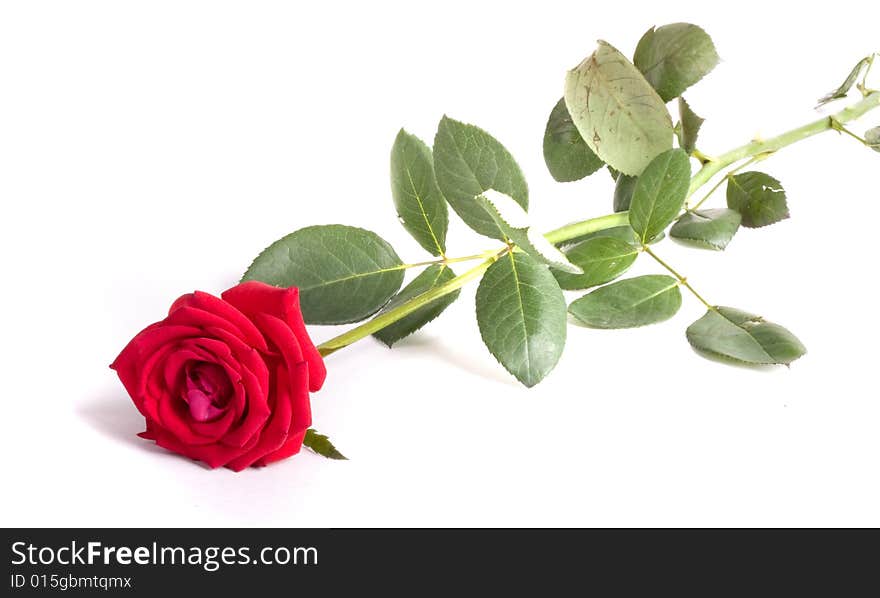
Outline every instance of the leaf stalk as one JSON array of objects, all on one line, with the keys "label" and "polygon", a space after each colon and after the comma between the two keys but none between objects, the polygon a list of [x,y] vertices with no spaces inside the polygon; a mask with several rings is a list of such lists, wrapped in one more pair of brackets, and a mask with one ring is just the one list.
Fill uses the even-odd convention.
[{"label": "leaf stalk", "polygon": [[642,250],[649,255],[675,277],[681,285],[685,287],[706,307],[711,310],[716,309],[712,305],[705,300],[690,284],[685,277],[678,272],[666,262],[663,260],[646,245],[643,245]]}]

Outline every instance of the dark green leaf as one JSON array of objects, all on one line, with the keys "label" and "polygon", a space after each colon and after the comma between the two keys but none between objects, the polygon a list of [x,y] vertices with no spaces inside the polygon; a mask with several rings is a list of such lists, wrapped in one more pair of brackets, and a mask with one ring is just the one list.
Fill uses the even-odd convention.
[{"label": "dark green leaf", "polygon": [[554,277],[546,267],[524,253],[509,253],[501,258],[488,269],[477,290],[476,301],[477,320],[484,343],[495,358],[524,385],[530,387],[541,381],[555,366],[563,351],[566,335],[566,308],[564,296]]},{"label": "dark green leaf", "polygon": [[445,242],[448,224],[448,211],[446,203],[435,180],[432,154],[430,148],[415,136],[401,129],[396,138],[391,153],[391,179],[392,195],[399,220],[404,227],[420,245],[433,255],[439,256],[445,253]]},{"label": "dark green leaf", "polygon": [[494,238],[503,240],[504,236],[493,219],[474,198],[491,188],[512,197],[523,209],[528,209],[528,187],[519,167],[510,154],[496,139],[478,127],[456,121],[444,116],[438,127],[434,144],[434,166],[436,179],[443,194],[452,207],[465,223],[478,233]]},{"label": "dark green leaf", "polygon": [[555,268],[574,274],[581,274],[581,269],[568,261],[565,255],[545,238],[542,233],[531,226],[528,215],[512,198],[490,189],[476,199],[483,206],[496,222],[506,237],[524,251],[536,259]]},{"label": "dark green leaf", "polygon": [[615,170],[612,166],[607,166],[607,170],[612,178],[612,179],[616,181],[620,175],[619,171]]},{"label": "dark green leaf", "polygon": [[784,189],[778,180],[762,172],[753,171],[738,174],[728,177],[727,194],[727,203],[729,208],[738,211],[742,216],[742,226],[753,228],[763,227],[780,221],[789,217],[789,213]]},{"label": "dark green leaf", "polygon": [[330,459],[339,460],[347,460],[347,458],[336,449],[327,436],[320,434],[315,430],[310,428],[306,432],[305,437],[303,441],[303,445],[320,455]]},{"label": "dark green leaf", "polygon": [[841,85],[818,100],[818,108],[834,100],[844,98],[856,82],[863,69],[866,68],[873,58],[869,56],[860,60],[855,66]]},{"label": "dark green leaf", "polygon": [[302,312],[305,320],[309,324],[339,324],[359,321],[371,315],[381,308],[401,286],[404,277],[403,264],[393,248],[376,234],[364,229],[341,225],[324,225],[303,228],[282,238],[268,247],[254,260],[242,280],[256,280],[280,287],[299,287]]},{"label": "dark green leaf", "polygon": [[681,95],[686,89],[699,81],[718,64],[719,58],[710,36],[698,26],[685,23],[675,23],[647,31],[639,42],[634,55],[634,64],[639,69],[665,102]]},{"label": "dark green leaf", "polygon": [[680,149],[673,149],[662,153],[653,160],[637,180],[629,211],[630,224],[643,243],[648,243],[664,230],[679,214],[684,204],[690,183],[690,162],[686,152]]},{"label": "dark green leaf", "polygon": [[638,177],[630,176],[621,174],[617,177],[615,187],[613,199],[613,212],[621,212],[629,210],[632,197]]},{"label": "dark green leaf", "polygon": [[670,237],[686,244],[713,250],[723,250],[734,236],[740,226],[741,216],[738,211],[722,208],[685,213],[671,228]]},{"label": "dark green leaf", "polygon": [[591,239],[574,246],[566,251],[568,260],[583,269],[583,274],[575,275],[553,270],[554,275],[562,288],[566,290],[576,290],[588,288],[606,283],[618,277],[629,268],[638,256],[638,249],[630,243],[622,240],[606,236]]},{"label": "dark green leaf", "polygon": [[691,345],[699,351],[751,364],[789,364],[806,353],[806,348],[791,332],[779,325],[769,322],[758,316],[732,308],[722,306],[708,310],[706,314],[687,328],[686,335]]},{"label": "dark green leaf", "polygon": [[598,157],[618,171],[637,177],[653,158],[672,146],[673,129],[671,119],[663,101],[632,63],[616,49],[605,42],[600,41],[598,48],[592,55],[566,74],[565,102],[573,121],[585,142]]},{"label": "dark green leaf", "polygon": [[563,182],[577,181],[595,172],[602,167],[603,163],[586,144],[572,121],[565,104],[564,99],[560,99],[551,112],[545,131],[543,142],[543,151],[545,162],[551,174],[556,181]]},{"label": "dark green leaf", "polygon": [[874,128],[867,130],[864,137],[868,147],[876,151],[880,152],[880,127],[874,127]]},{"label": "dark green leaf", "polygon": [[[375,333],[374,336],[389,347],[393,346],[398,341],[412,334],[436,318],[451,304],[458,298],[460,291],[456,291],[437,299],[412,313]],[[440,264],[433,264],[428,267],[400,291],[384,308],[383,312],[390,310],[453,279],[455,275],[450,267]]]},{"label": "dark green leaf", "polygon": [[673,317],[681,305],[681,295],[677,280],[665,275],[647,275],[618,281],[597,289],[572,303],[569,307],[569,311],[579,323],[589,327],[610,329],[638,327],[663,321]]},{"label": "dark green leaf", "polygon": [[679,97],[678,101],[680,117],[680,121],[677,128],[680,147],[690,155],[694,152],[699,131],[705,120],[694,113],[687,102],[683,97]]}]

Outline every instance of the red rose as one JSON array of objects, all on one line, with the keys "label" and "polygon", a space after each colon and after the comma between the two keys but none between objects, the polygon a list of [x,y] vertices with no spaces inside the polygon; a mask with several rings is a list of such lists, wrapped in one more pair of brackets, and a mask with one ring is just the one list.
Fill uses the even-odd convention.
[{"label": "red rose", "polygon": [[298,288],[281,289],[257,282],[246,282],[224,292],[220,298],[201,292],[184,295],[172,304],[167,318],[146,328],[131,340],[112,365],[141,414],[146,418],[146,431],[139,435],[167,449],[214,467],[225,466],[236,471],[252,466],[260,466],[294,455],[300,450],[307,429],[311,424],[310,393],[319,390],[327,374],[322,358],[308,336],[300,310]]}]

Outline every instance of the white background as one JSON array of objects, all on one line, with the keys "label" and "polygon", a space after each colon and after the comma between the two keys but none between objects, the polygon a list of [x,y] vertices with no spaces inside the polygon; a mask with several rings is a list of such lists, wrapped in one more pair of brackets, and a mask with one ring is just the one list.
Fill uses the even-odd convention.
[{"label": "white background", "polygon": [[[610,211],[612,186],[605,172],[567,186],[553,182],[543,165],[541,141],[547,114],[561,95],[564,73],[592,51],[596,38],[609,40],[628,55],[648,26],[684,20],[702,25],[713,37],[724,62],[686,96],[707,120],[699,146],[711,154],[815,119],[814,100],[839,83],[858,58],[878,49],[876,2],[847,3],[846,11],[791,9],[791,3],[513,2],[174,2],[5,2],[0,10],[0,243],[2,259],[2,483],[0,524],[90,526],[453,526],[775,526],[880,525],[880,412],[877,389],[876,261],[880,156],[833,132],[786,149],[761,166],[785,183],[793,218],[767,230],[742,230],[725,253],[700,252],[665,242],[657,247],[711,301],[760,313],[796,331],[811,352],[788,370],[755,371],[708,362],[691,352],[683,329],[704,310],[689,296],[673,321],[627,332],[570,328],[566,352],[552,376],[530,391],[519,386],[485,350],[476,331],[471,287],[441,319],[391,352],[370,339],[328,358],[328,384],[313,400],[315,423],[351,460],[335,463],[308,453],[261,470],[211,471],[135,437],[144,424],[108,365],[133,333],[162,316],[174,297],[194,289],[218,293],[233,283],[263,246],[296,228],[317,223],[348,223],[378,231],[410,262],[428,258],[396,222],[389,192],[388,152],[401,125],[430,141],[441,114],[481,125],[510,148],[529,180],[533,218],[545,229]],[[449,254],[464,255],[492,247],[452,218]],[[880,110],[853,128],[880,125]],[[634,272],[657,272],[657,266],[641,260]],[[313,328],[318,341],[339,331]]]}]

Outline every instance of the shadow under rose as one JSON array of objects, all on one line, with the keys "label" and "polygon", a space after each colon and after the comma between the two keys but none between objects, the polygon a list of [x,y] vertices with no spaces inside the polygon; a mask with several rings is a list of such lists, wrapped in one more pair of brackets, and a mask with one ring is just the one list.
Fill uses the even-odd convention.
[{"label": "shadow under rose", "polygon": [[144,449],[163,454],[169,453],[152,442],[140,438],[136,435],[145,429],[144,419],[126,396],[118,394],[110,394],[85,404],[77,409],[77,413],[90,425],[96,430],[112,440],[119,442],[136,446],[140,449]]}]

